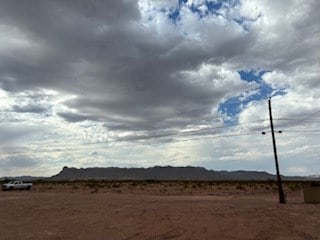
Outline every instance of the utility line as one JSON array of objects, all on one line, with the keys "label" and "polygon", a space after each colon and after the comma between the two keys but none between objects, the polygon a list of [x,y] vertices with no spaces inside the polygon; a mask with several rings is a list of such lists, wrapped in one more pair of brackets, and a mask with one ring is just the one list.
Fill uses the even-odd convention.
[{"label": "utility line", "polygon": [[298,125],[303,122],[305,122],[305,121],[310,119],[311,117],[311,119],[316,116],[316,115],[320,113],[320,109],[314,112],[299,120],[293,122],[294,125]]},{"label": "utility line", "polygon": [[320,131],[320,129],[307,129],[303,130],[286,130],[282,132],[295,133],[319,133]]}]

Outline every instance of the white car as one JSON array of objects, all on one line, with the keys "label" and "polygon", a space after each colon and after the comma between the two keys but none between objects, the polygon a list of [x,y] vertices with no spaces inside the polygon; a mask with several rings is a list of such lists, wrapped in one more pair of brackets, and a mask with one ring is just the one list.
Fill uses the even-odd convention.
[{"label": "white car", "polygon": [[24,190],[29,190],[31,189],[33,184],[31,183],[24,183],[21,181],[11,181],[2,185],[2,189],[3,191],[10,190],[21,190],[26,189]]}]

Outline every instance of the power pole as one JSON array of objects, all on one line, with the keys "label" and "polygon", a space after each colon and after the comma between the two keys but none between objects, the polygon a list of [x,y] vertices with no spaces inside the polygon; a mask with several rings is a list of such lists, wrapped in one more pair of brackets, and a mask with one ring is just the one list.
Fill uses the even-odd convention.
[{"label": "power pole", "polygon": [[269,113],[270,123],[272,138],[274,154],[276,169],[277,179],[279,195],[279,203],[285,204],[285,199],[284,192],[282,186],[281,176],[280,176],[278,160],[277,153],[275,136],[274,131],[273,120],[272,116],[271,103],[271,98],[268,99]]}]

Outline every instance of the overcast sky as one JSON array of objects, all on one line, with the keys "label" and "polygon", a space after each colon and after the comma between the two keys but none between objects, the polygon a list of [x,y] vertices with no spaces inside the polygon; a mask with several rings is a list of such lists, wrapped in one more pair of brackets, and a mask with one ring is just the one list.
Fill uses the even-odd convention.
[{"label": "overcast sky", "polygon": [[1,0],[0,7],[0,176],[34,175],[39,176],[50,176],[59,172],[63,166],[76,167],[148,167],[157,165],[186,166],[200,166],[216,170],[254,170],[275,172],[271,134],[261,135],[261,131],[269,131],[268,98],[272,96],[272,105],[275,128],[284,132],[276,135],[281,174],[289,175],[320,175],[320,0],[281,0],[277,1],[261,0],[116,0],[112,1],[94,0],[67,1],[63,0]]}]

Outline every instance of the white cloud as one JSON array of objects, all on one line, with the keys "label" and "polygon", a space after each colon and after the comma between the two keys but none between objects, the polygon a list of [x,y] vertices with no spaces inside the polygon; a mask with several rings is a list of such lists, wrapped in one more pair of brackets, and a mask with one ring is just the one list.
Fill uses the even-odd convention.
[{"label": "white cloud", "polygon": [[308,171],[309,170],[303,167],[290,167],[288,170],[287,168],[285,172],[291,175],[295,175],[294,174],[302,176],[306,174],[307,174]]}]

